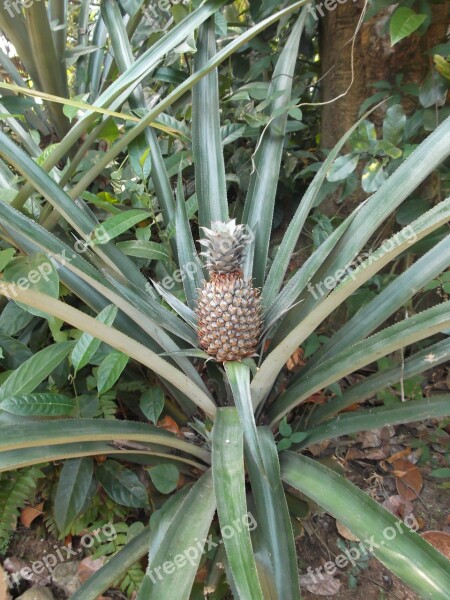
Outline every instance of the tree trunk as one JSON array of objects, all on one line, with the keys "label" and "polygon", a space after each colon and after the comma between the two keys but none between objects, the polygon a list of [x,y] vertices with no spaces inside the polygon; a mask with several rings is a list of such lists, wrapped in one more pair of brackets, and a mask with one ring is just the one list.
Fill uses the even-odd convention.
[{"label": "tree trunk", "polygon": [[[394,85],[397,74],[404,73],[403,83],[422,83],[432,67],[432,57],[424,53],[436,44],[446,40],[448,2],[440,5],[432,5],[432,23],[425,35],[414,34],[391,47],[389,34],[387,25],[391,14],[398,5],[393,5],[384,9],[363,24],[357,35],[354,47],[354,73],[353,82],[347,94],[338,100],[323,106],[321,126],[321,147],[330,150],[358,118],[358,112],[363,101],[376,91],[370,85],[376,81],[385,80]],[[331,11],[322,9],[323,15],[319,27],[322,70],[321,88],[323,101],[328,102],[344,93],[350,85],[352,79],[351,70],[352,37],[355,33],[364,2],[360,0],[348,0]],[[358,190],[345,201],[345,214],[349,212],[366,196],[362,190]],[[321,205],[321,211],[329,215],[336,214],[338,208],[335,201],[337,196],[327,198]],[[381,125],[386,108],[383,106],[370,117],[376,126]],[[404,102],[404,108],[408,115],[415,109],[414,101],[410,98]]]}]

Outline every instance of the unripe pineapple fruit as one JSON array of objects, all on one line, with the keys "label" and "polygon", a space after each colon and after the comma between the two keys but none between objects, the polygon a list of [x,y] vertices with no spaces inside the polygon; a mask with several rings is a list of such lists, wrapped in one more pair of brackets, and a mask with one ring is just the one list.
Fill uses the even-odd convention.
[{"label": "unripe pineapple fruit", "polygon": [[234,219],[226,223],[214,222],[211,229],[203,228],[206,237],[199,242],[207,248],[202,254],[207,258],[206,264],[209,274],[209,281],[205,283],[199,295],[197,309],[199,345],[218,362],[238,361],[247,356],[251,356],[255,354],[261,331],[261,310],[258,290],[254,288],[251,279],[246,281],[243,277],[243,256],[248,240],[243,225],[237,225]]}]

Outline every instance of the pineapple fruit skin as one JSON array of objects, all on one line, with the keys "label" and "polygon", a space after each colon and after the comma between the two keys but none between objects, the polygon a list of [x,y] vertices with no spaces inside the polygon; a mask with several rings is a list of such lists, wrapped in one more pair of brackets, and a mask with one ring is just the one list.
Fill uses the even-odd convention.
[{"label": "pineapple fruit skin", "polygon": [[212,223],[211,229],[203,228],[205,236],[199,243],[207,248],[202,254],[206,257],[206,264],[209,274],[209,281],[205,282],[199,293],[196,312],[198,320],[198,337],[200,347],[218,362],[239,361],[248,356],[254,356],[261,332],[261,310],[259,290],[255,289],[251,280],[244,280],[242,267],[246,248],[249,242],[249,237],[244,225],[237,225],[234,219],[225,223],[219,221]]},{"label": "pineapple fruit skin", "polygon": [[199,295],[197,311],[198,323],[198,334],[200,347],[204,350],[218,362],[239,361],[246,357],[255,355],[261,331],[261,309],[259,295],[259,290],[254,288],[251,280],[245,281],[242,276],[242,271],[235,271],[230,273],[211,273],[209,281],[205,283]]}]

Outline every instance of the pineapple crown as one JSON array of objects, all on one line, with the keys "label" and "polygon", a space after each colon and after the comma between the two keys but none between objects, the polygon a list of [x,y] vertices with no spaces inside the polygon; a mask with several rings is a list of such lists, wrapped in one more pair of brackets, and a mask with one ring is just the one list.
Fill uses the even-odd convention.
[{"label": "pineapple crown", "polygon": [[198,242],[206,247],[205,251],[201,253],[207,260],[206,265],[210,273],[230,273],[242,270],[242,265],[244,250],[249,241],[249,237],[244,225],[237,225],[235,218],[225,223],[218,221],[211,223],[211,229],[202,226],[205,237]]}]

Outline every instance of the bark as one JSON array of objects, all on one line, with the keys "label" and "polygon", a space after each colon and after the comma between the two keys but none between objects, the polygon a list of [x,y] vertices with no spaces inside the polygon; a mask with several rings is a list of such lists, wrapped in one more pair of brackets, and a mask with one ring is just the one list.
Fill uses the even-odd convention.
[{"label": "bark", "polygon": [[[329,150],[355,122],[362,102],[376,91],[370,85],[376,81],[385,80],[394,85],[396,76],[400,73],[404,74],[403,83],[422,83],[432,66],[432,57],[425,53],[435,45],[445,41],[448,23],[447,18],[449,3],[432,6],[432,23],[425,35],[414,34],[391,47],[388,29],[389,16],[397,6],[396,4],[386,8],[363,24],[356,38],[354,49],[354,75],[353,82],[347,94],[342,98],[323,107],[321,126],[321,147]],[[345,92],[351,82],[351,39],[354,35],[364,2],[360,0],[348,0],[331,11],[322,8],[324,16],[320,20],[319,28],[322,71],[321,91],[323,101],[328,101]],[[347,213],[366,196],[361,189],[345,202],[345,213]],[[337,209],[335,198],[331,197],[321,205],[321,210],[326,214],[335,214]],[[385,110],[381,108],[370,118],[377,126],[381,124]],[[404,101],[404,107],[407,113],[414,111],[414,101],[409,99]]]}]

